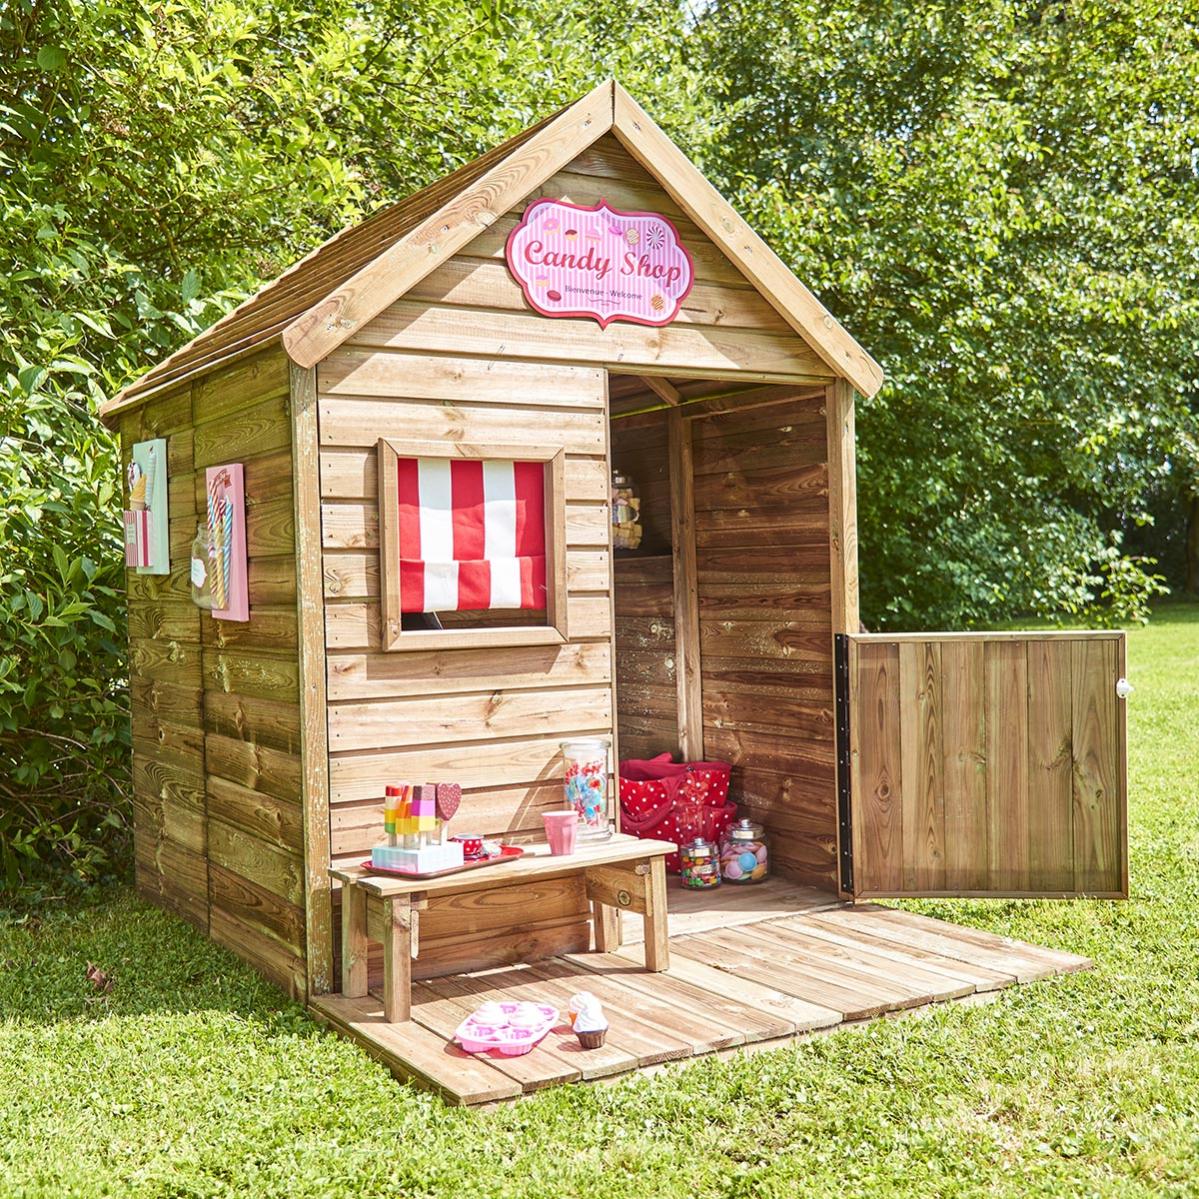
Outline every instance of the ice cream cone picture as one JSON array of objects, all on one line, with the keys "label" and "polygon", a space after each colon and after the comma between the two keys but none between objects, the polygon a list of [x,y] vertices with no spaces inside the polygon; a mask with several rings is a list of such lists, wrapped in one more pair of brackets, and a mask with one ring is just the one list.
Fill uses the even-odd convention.
[{"label": "ice cream cone picture", "polygon": [[249,619],[243,468],[240,463],[208,468],[206,473],[207,493],[207,522],[212,546],[211,583],[214,619],[244,621]]},{"label": "ice cream cone picture", "polygon": [[169,536],[166,462],[167,446],[164,438],[134,444],[126,474],[128,486],[128,507],[125,514],[126,540],[126,564],[138,568],[139,573],[169,574]]}]

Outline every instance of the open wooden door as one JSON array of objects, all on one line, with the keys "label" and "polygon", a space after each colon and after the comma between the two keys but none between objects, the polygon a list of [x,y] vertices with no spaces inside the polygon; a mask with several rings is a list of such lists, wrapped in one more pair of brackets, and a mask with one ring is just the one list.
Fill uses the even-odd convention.
[{"label": "open wooden door", "polygon": [[854,897],[965,896],[1127,897],[1126,774],[1126,708],[1117,686],[1125,672],[1125,638],[1120,632],[843,635],[837,637],[837,711],[841,890]]}]

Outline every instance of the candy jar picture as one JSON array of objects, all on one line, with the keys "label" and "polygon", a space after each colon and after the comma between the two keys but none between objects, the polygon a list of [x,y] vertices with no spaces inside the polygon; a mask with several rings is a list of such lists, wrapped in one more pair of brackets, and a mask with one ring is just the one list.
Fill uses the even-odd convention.
[{"label": "candy jar picture", "polygon": [[560,742],[564,763],[565,803],[577,813],[579,820],[577,837],[581,840],[603,840],[612,837],[608,816],[607,760],[608,750],[607,743],[599,739],[580,739]]},{"label": "candy jar picture", "polygon": [[769,850],[763,826],[747,818],[736,822],[729,827],[720,843],[720,872],[723,880],[731,884],[749,884],[762,882],[769,874]]}]

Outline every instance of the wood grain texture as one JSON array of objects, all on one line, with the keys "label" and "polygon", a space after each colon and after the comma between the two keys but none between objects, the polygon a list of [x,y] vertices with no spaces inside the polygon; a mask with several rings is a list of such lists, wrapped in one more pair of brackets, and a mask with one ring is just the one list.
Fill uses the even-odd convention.
[{"label": "wood grain texture", "polygon": [[851,678],[855,891],[856,895],[1126,895],[1125,784],[1119,757],[1125,736],[1123,711],[1115,695],[1123,634],[1073,633],[862,635],[851,638]]},{"label": "wood grain texture", "polygon": [[673,615],[675,630],[675,670],[680,749],[686,760],[703,761],[703,706],[698,583],[696,555],[696,499],[693,486],[692,426],[675,406],[667,415],[673,566]]},{"label": "wood grain texture", "polygon": [[705,757],[720,757],[734,764],[732,797],[770,832],[775,867],[802,882],[834,888],[836,821],[832,710],[832,621],[824,395],[791,392],[740,413],[735,407],[688,419],[694,480],[697,615],[700,644]]},{"label": "wood grain texture", "polygon": [[301,802],[304,815],[303,840],[305,879],[305,956],[309,994],[321,994],[333,990],[333,935],[331,894],[328,870],[331,863],[329,811],[328,740],[320,496],[319,432],[317,422],[317,383],[315,370],[304,370],[292,364],[290,371],[295,526],[297,531],[296,562],[297,667],[299,679]]},{"label": "wood grain texture", "polygon": [[1115,694],[1121,641],[1113,640],[1078,642],[1072,645],[1072,723],[1074,746],[1073,777],[1073,831],[1075,888],[1082,893],[1103,893],[1126,889],[1125,802],[1126,781],[1121,772],[1124,709]]}]

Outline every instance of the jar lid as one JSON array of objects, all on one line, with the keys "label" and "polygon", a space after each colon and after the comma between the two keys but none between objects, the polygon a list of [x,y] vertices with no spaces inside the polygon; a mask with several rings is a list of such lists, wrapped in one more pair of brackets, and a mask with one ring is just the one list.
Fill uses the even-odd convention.
[{"label": "jar lid", "polygon": [[710,855],[714,852],[714,848],[713,844],[702,837],[696,837],[693,841],[689,842],[682,847],[682,852],[692,856],[702,856],[706,854]]},{"label": "jar lid", "polygon": [[759,840],[763,835],[764,827],[747,818],[744,818],[735,823],[729,830],[730,840],[743,841]]},{"label": "jar lid", "polygon": [[586,754],[607,753],[608,745],[606,740],[595,738],[591,739],[581,738],[565,740],[559,743],[559,749],[566,753],[577,753]]}]

